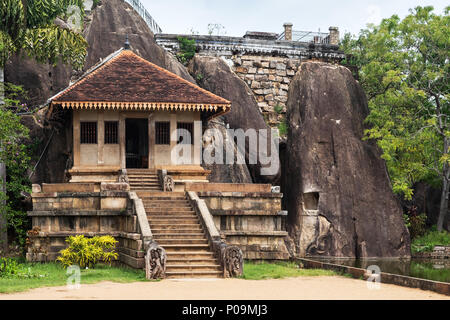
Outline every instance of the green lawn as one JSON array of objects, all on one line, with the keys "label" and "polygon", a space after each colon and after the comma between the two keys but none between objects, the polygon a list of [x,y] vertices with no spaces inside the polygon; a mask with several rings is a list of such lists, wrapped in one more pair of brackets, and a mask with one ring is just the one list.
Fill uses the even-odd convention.
[{"label": "green lawn", "polygon": [[450,245],[450,233],[446,231],[439,232],[434,228],[429,231],[424,235],[413,240],[411,245],[411,249],[412,253],[415,253],[423,251],[427,251],[429,252],[433,250],[434,246],[439,245]]},{"label": "green lawn", "polygon": [[297,264],[290,262],[278,262],[272,263],[262,262],[258,262],[244,261],[244,270],[242,278],[248,280],[276,279],[291,277],[308,276],[334,276],[339,274],[333,271],[328,270],[316,269],[303,269],[299,268]]},{"label": "green lawn", "polygon": [[[55,286],[62,286],[67,284],[68,275],[66,270],[60,264],[54,263],[48,263],[44,264],[36,263],[20,263],[20,266],[28,270],[28,277],[20,276],[0,277],[0,293],[8,293],[24,291],[33,288]],[[97,265],[95,269],[81,270],[81,284],[90,284],[103,281],[109,281],[122,283],[126,283],[140,281],[146,281],[144,271],[121,267],[111,267],[104,265]]]}]

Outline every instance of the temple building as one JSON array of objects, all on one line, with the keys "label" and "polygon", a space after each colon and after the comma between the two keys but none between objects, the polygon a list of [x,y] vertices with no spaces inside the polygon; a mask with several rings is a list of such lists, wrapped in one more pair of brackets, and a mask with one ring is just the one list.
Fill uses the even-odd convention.
[{"label": "temple building", "polygon": [[140,57],[128,49],[124,48],[112,54],[87,72],[80,79],[58,94],[50,99],[50,114],[54,108],[73,109],[73,167],[70,171],[71,182],[81,182],[116,181],[120,169],[150,169],[154,170],[172,168],[177,165],[175,157],[171,157],[172,152],[178,143],[191,144],[191,159],[180,168],[202,172],[200,165],[202,136],[202,123],[229,111],[231,107],[231,102],[213,94],[182,78]]},{"label": "temple building", "polygon": [[111,55],[89,70],[77,81],[49,100],[48,118],[64,110],[69,110],[72,117],[72,136],[67,138],[72,146],[73,165],[68,166],[69,182],[53,184],[33,184],[33,210],[27,214],[32,218],[32,229],[28,233],[29,241],[27,260],[44,262],[55,261],[67,244],[67,237],[80,235],[88,237],[110,235],[117,240],[118,263],[139,269],[145,268],[147,279],[191,277],[230,277],[242,275],[243,259],[266,260],[288,259],[289,255],[284,240],[287,235],[284,222],[287,212],[281,210],[281,193],[268,184],[211,183],[208,178],[211,171],[203,169],[201,161],[203,128],[209,120],[230,111],[232,103],[140,57],[125,46]]}]

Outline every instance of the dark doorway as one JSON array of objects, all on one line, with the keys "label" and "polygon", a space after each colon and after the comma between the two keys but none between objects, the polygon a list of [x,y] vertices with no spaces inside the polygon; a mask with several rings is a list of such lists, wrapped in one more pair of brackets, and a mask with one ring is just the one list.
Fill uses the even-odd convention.
[{"label": "dark doorway", "polygon": [[126,119],[126,168],[148,168],[148,119]]}]

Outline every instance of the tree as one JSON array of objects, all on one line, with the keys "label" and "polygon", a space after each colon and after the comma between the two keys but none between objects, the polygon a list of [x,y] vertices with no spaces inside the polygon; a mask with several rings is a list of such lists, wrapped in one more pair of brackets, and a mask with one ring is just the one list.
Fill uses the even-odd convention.
[{"label": "tree", "polygon": [[383,152],[383,158],[386,160],[393,186],[394,192],[403,194],[406,199],[412,199],[412,185],[419,181],[442,184],[442,195],[437,229],[442,230],[444,220],[448,210],[448,197],[450,185],[450,161],[449,150],[450,146],[449,109],[449,63],[450,29],[449,6],[445,10],[444,15],[433,14],[433,7],[416,7],[409,15],[402,20],[396,15],[382,21],[379,26],[369,25],[356,39],[347,33],[341,45],[348,55],[347,64],[358,66],[360,81],[368,96],[370,114],[366,120],[372,127],[365,132],[368,139],[376,139]]},{"label": "tree", "polygon": [[[17,53],[25,53],[42,63],[50,63],[55,64],[59,61],[71,64],[75,69],[83,68],[86,53],[87,43],[81,34],[73,30],[73,22],[82,24],[83,0],[1,0],[0,5],[0,107],[5,111],[4,90],[4,75],[3,68],[11,55]],[[5,144],[11,137],[5,134],[0,141],[0,159],[6,159],[7,148]],[[5,163],[0,161],[0,178],[2,185],[1,193],[5,195],[6,177]],[[0,240],[5,240],[6,234],[5,217],[0,214]],[[4,241],[0,245],[7,251],[7,245]],[[5,119],[2,117],[2,124],[6,124]],[[68,21],[72,23],[65,23],[63,19]]]}]

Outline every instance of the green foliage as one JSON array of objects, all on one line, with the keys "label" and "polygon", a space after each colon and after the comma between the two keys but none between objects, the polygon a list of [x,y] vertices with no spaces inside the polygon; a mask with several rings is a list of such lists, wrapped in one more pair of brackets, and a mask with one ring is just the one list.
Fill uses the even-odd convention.
[{"label": "green foliage", "polygon": [[279,135],[282,136],[286,136],[288,132],[288,126],[286,122],[286,120],[284,120],[278,124]]},{"label": "green foliage", "polygon": [[31,278],[42,278],[48,275],[43,274],[32,272],[32,270],[24,265],[19,263],[17,260],[10,258],[0,258],[0,278],[16,278],[20,279]]},{"label": "green foliage", "polygon": [[277,104],[274,106],[274,110],[277,114],[281,114],[283,112],[284,108],[282,105]]},{"label": "green foliage", "polygon": [[29,109],[25,104],[21,104],[19,99],[24,97],[25,93],[21,87],[6,83],[4,87],[6,94],[3,105],[0,105],[0,162],[5,163],[7,170],[6,194],[0,192],[0,201],[6,201],[6,206],[0,206],[0,214],[6,216],[7,224],[9,229],[14,232],[16,240],[21,247],[24,247],[27,238],[26,231],[30,229],[30,220],[26,214],[26,209],[22,205],[23,193],[31,193],[31,185],[27,173],[30,167],[30,163],[31,159],[29,155],[31,150],[34,146],[28,141],[29,130],[20,121],[20,117],[16,113],[26,111]]},{"label": "green foliage", "polygon": [[446,120],[449,115],[449,72],[448,55],[450,44],[450,19],[447,8],[444,15],[433,14],[433,7],[418,7],[402,20],[396,15],[383,20],[379,26],[369,25],[356,39],[347,33],[342,42],[342,48],[349,56],[345,64],[358,67],[360,81],[368,96],[370,113],[366,120],[370,127],[365,133],[367,139],[375,139],[381,148],[389,170],[394,192],[401,194],[407,199],[411,199],[413,194],[412,187],[415,182],[426,181],[435,185],[440,183],[448,173],[449,152],[444,147],[444,140],[449,138],[450,122]]},{"label": "green foliage", "polygon": [[276,279],[284,278],[288,277],[309,276],[333,276],[337,274],[332,271],[317,269],[302,269],[296,264],[292,262],[278,262],[274,263],[245,261],[244,266],[243,274],[242,278],[248,280]]},{"label": "green foliage", "polygon": [[60,251],[61,255],[57,259],[65,268],[72,265],[77,265],[83,268],[87,267],[92,268],[99,262],[111,263],[112,260],[116,260],[118,258],[118,254],[113,250],[118,242],[113,237],[109,236],[86,238],[82,235],[78,236],[72,236],[67,238],[66,241],[69,245],[69,247]]},{"label": "green foliage", "polygon": [[414,239],[424,234],[426,230],[426,223],[427,217],[425,213],[423,213],[419,215],[411,215],[405,214],[403,215],[405,223],[410,233],[411,239]]},{"label": "green foliage", "polygon": [[[27,6],[25,10],[21,0],[3,0],[0,4],[0,15],[2,18],[0,21],[0,67],[3,67],[10,56],[15,53],[23,51],[40,62],[48,62],[55,64],[59,61],[70,64],[79,70],[83,67],[86,54],[87,43],[81,34],[55,25],[53,22],[56,18],[74,19],[82,23],[84,11],[83,0],[41,0],[27,1]],[[69,6],[75,6],[79,14],[68,16],[68,10]]]},{"label": "green foliage", "polygon": [[199,73],[197,74],[196,75],[196,80],[199,84],[200,83],[204,80],[204,78],[203,74]]},{"label": "green foliage", "polygon": [[[16,277],[0,277],[0,293],[8,293],[24,291],[34,288],[54,286],[63,286],[67,284],[68,275],[63,267],[58,263],[39,263],[19,262],[19,268],[37,276],[20,278]],[[139,281],[146,281],[144,270],[137,270],[125,267],[112,267],[100,264],[94,269],[81,269],[81,284],[89,284],[104,281],[109,281],[121,283],[127,283]]]},{"label": "green foliage", "polygon": [[194,39],[190,39],[183,37],[179,37],[177,38],[179,43],[180,49],[179,53],[177,53],[177,57],[180,62],[184,65],[187,65],[189,62],[194,56],[196,52],[196,43]]},{"label": "green foliage", "polygon": [[411,247],[412,253],[423,252],[431,252],[436,245],[442,245],[446,246],[450,245],[450,232],[444,231],[440,232],[436,230],[436,226],[434,228],[423,235],[414,239],[412,242]]}]

